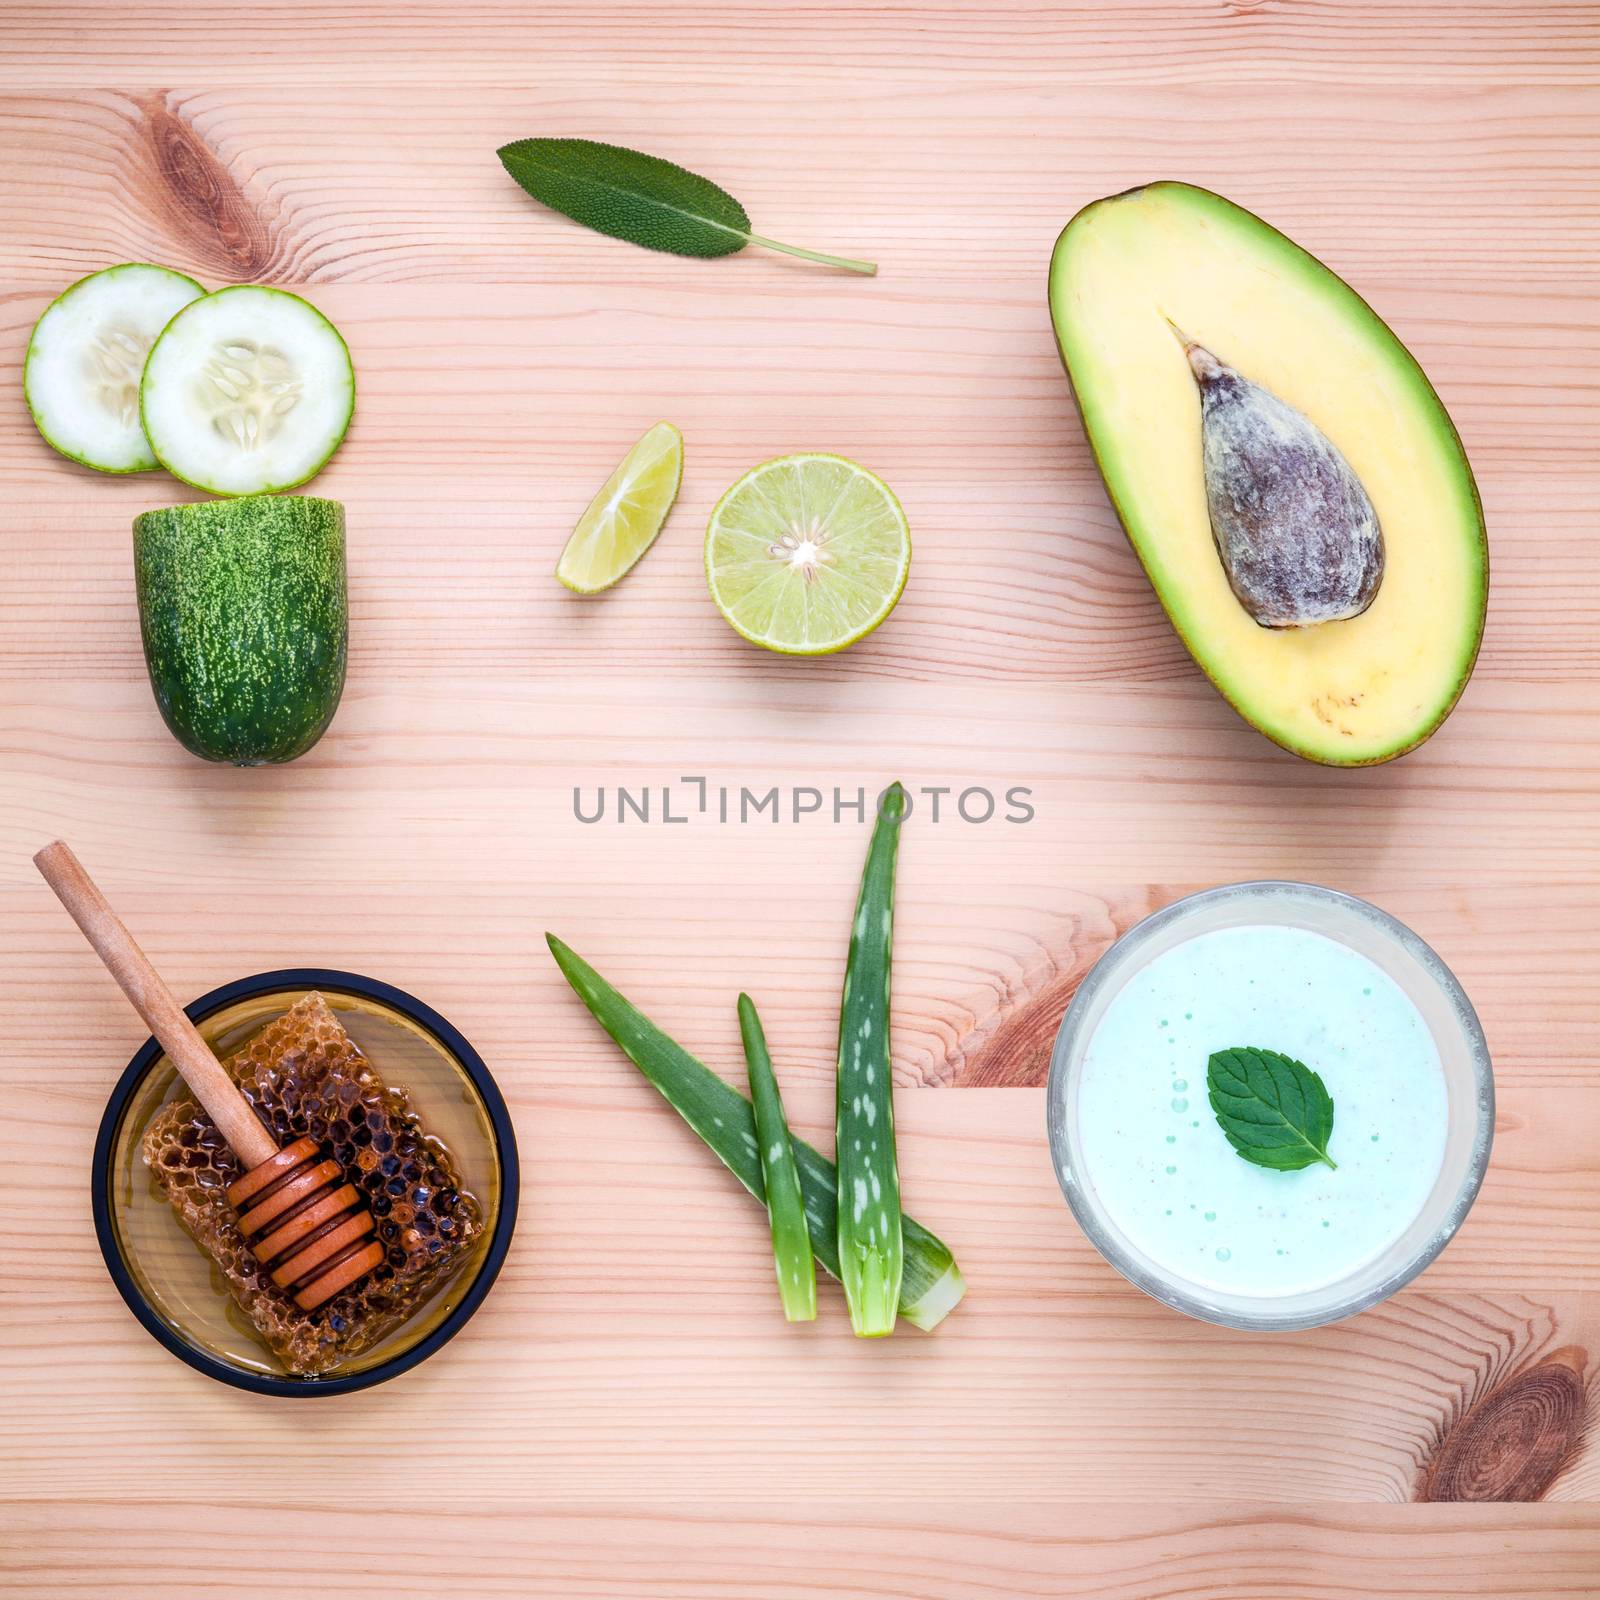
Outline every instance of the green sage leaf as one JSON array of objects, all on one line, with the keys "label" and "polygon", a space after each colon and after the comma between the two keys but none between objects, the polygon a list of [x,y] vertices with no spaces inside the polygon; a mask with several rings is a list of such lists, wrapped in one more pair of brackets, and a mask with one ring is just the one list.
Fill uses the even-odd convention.
[{"label": "green sage leaf", "polygon": [[1334,1120],[1334,1104],[1320,1076],[1302,1062],[1273,1051],[1250,1047],[1234,1047],[1209,1056],[1207,1080],[1209,1102],[1225,1137],[1239,1155],[1254,1164],[1279,1171],[1293,1171],[1318,1162],[1337,1168],[1327,1151]]},{"label": "green sage leaf", "polygon": [[868,274],[877,272],[874,264],[800,249],[752,233],[746,209],[721,186],[670,161],[627,148],[590,140],[563,138],[529,138],[508,143],[496,152],[509,174],[528,193],[547,206],[596,231],[652,249],[690,257],[713,258],[732,254],[752,243],[817,262]]}]

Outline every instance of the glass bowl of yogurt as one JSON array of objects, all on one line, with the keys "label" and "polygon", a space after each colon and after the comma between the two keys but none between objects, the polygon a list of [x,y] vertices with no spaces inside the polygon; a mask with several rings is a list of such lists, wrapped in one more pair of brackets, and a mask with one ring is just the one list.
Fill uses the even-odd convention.
[{"label": "glass bowl of yogurt", "polygon": [[[1109,1264],[1153,1297],[1197,1318],[1235,1328],[1293,1330],[1334,1322],[1375,1305],[1427,1268],[1458,1229],[1478,1192],[1489,1159],[1494,1117],[1493,1068],[1479,1020],[1459,982],[1432,949],[1407,927],[1365,901],[1326,888],[1293,882],[1247,882],[1191,895],[1146,918],[1110,947],[1081,984],[1056,1036],[1047,1095],[1048,1130],[1056,1173],[1079,1224]],[[1210,1055],[1241,1046],[1278,1052],[1317,1072],[1335,1104],[1327,1157],[1290,1172],[1254,1165],[1232,1148],[1207,1097]]]}]

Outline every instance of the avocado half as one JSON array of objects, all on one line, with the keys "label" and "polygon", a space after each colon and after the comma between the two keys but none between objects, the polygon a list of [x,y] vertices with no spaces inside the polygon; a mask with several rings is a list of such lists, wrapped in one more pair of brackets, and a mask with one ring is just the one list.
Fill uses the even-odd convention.
[{"label": "avocado half", "polygon": [[[1431,735],[1457,702],[1476,661],[1488,600],[1488,552],[1481,505],[1468,461],[1450,417],[1417,362],[1361,297],[1315,258],[1251,213],[1209,191],[1177,182],[1160,182],[1092,203],[1075,216],[1057,239],[1050,270],[1049,299],[1055,334],[1094,457],[1120,521],[1175,630],[1199,665],[1238,713],[1275,743],[1313,762],[1344,766],[1379,764],[1413,749]],[[1309,418],[1343,453],[1368,493],[1383,530],[1387,565],[1375,600],[1360,616],[1299,629],[1267,629],[1250,619],[1230,587],[1213,541],[1202,469],[1199,395],[1175,328]]]}]

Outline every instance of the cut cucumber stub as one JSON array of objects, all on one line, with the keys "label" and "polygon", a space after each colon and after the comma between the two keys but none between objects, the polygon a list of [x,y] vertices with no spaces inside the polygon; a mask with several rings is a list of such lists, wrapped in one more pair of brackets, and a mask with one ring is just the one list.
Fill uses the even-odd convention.
[{"label": "cut cucumber stub", "polygon": [[284,490],[305,483],[325,465],[344,437],[354,408],[355,382],[348,349],[334,326],[308,302],[286,291],[256,286],[226,288],[188,306],[168,324],[149,354],[140,391],[145,432],[159,462],[182,481],[219,495],[241,495]]},{"label": "cut cucumber stub", "polygon": [[140,379],[148,352],[171,317],[206,293],[194,279],[160,266],[134,262],[109,268],[78,280],[53,301],[35,324],[25,359],[23,391],[40,434],[61,454],[103,472],[124,473],[153,470],[158,464],[141,426],[139,411]]}]

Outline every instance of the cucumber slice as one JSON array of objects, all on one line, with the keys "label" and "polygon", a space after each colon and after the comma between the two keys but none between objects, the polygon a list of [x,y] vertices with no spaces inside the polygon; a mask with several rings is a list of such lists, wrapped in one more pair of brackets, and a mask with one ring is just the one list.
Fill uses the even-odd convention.
[{"label": "cucumber slice", "polygon": [[355,380],[348,349],[334,326],[308,302],[286,291],[256,286],[223,289],[184,308],[160,334],[144,368],[140,404],[145,430],[159,463],[182,481],[213,493],[234,496],[294,488],[315,476],[339,447],[354,409]]},{"label": "cucumber slice", "polygon": [[66,457],[101,472],[126,473],[153,470],[158,464],[141,426],[139,411],[140,380],[147,355],[158,335],[180,309],[205,295],[202,285],[182,274],[154,264],[130,263],[96,272],[73,283],[46,308],[33,329],[24,363],[24,393],[34,421],[45,441]]}]

